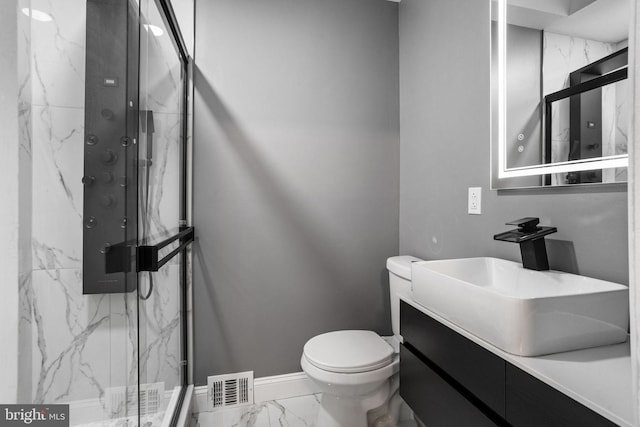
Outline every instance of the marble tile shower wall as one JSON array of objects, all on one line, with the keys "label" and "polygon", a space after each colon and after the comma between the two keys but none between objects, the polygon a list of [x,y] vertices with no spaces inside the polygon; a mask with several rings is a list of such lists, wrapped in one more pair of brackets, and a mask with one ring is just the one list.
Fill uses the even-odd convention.
[{"label": "marble tile shower wall", "polygon": [[[156,275],[154,293],[142,308],[143,332],[138,331],[137,294],[82,295],[82,284],[83,146],[86,0],[30,0],[21,5],[44,11],[54,19],[48,22],[19,18],[24,41],[24,66],[22,72],[21,135],[27,176],[21,177],[20,187],[29,200],[25,204],[30,211],[30,217],[24,217],[25,233],[25,266],[21,283],[20,401],[40,403],[72,403],[71,424],[92,420],[75,418],[75,407],[90,407],[93,419],[108,418],[115,413],[108,400],[110,388],[136,384],[138,377],[138,338],[142,339],[140,359],[144,374],[141,379],[148,382],[163,382],[166,391],[179,384],[179,301],[177,290],[179,265],[174,262]],[[161,190],[162,179],[172,179],[178,171],[169,171],[166,176],[155,177],[154,196],[151,201],[152,222],[160,229],[166,221],[175,219],[161,217],[160,212],[172,203],[177,206],[176,195]],[[169,119],[157,119],[158,141],[168,141],[156,151],[159,162],[174,155],[168,134],[175,131],[176,114]],[[161,176],[167,170],[158,167]]]},{"label": "marble tile shower wall", "polygon": [[[148,193],[140,192],[140,224],[144,224],[145,229],[152,242],[157,242],[174,234],[179,223],[180,175],[182,120],[180,107],[182,103],[182,86],[180,62],[168,37],[154,37],[150,31],[141,36],[140,97],[140,108],[154,111],[154,136],[153,165],[150,171]],[[140,361],[141,383],[162,383],[165,390],[180,385],[180,295],[179,291],[180,271],[179,256],[153,275],[154,283],[152,297],[140,306]],[[142,14],[151,22],[162,22],[153,1],[141,2]],[[145,291],[149,285],[147,274],[140,279],[140,288]],[[161,251],[159,256],[163,256],[178,246],[178,241]]]},{"label": "marble tile shower wall", "polygon": [[[615,44],[602,42],[547,32],[543,32],[543,94],[549,94],[569,86],[568,77],[571,72],[612,53],[623,47]],[[602,152],[603,156],[627,153],[627,135],[626,126],[629,120],[628,81],[626,80],[602,88]],[[552,162],[567,161],[569,153],[569,98],[554,103],[552,127]],[[613,182],[626,181],[626,168],[603,170],[603,182]],[[565,174],[554,174],[552,178],[552,184],[563,184]]]}]

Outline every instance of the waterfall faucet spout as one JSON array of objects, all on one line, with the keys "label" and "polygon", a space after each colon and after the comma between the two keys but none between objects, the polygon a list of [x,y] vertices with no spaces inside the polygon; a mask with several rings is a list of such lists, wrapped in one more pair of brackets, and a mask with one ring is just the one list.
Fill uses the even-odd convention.
[{"label": "waterfall faucet spout", "polygon": [[518,220],[507,222],[506,225],[515,225],[519,228],[497,234],[493,236],[495,240],[518,243],[520,247],[523,265],[524,268],[536,270],[540,271],[545,270],[549,270],[548,260],[544,236],[558,231],[556,227],[538,226],[539,222],[539,218],[527,217]]}]

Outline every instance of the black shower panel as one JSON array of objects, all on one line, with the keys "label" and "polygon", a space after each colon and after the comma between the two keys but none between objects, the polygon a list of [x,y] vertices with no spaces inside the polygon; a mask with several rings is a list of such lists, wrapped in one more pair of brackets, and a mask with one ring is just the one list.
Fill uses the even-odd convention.
[{"label": "black shower panel", "polygon": [[128,0],[87,0],[87,7],[85,102],[84,167],[83,252],[83,294],[94,294],[131,292],[137,288],[137,277],[135,263],[135,247],[137,243],[137,179],[138,79],[138,23],[136,3]]}]

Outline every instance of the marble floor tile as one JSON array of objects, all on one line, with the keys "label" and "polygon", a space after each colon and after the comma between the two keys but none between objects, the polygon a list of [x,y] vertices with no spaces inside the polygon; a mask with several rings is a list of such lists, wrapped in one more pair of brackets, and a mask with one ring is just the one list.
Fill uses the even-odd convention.
[{"label": "marble floor tile", "polygon": [[268,408],[266,403],[230,408],[209,412],[194,413],[189,427],[271,427]]},{"label": "marble floor tile", "polygon": [[270,420],[272,426],[302,427],[313,426],[317,415],[320,399],[320,394],[303,396],[287,399],[276,400],[267,402]]},{"label": "marble floor tile", "polygon": [[[319,409],[321,394],[317,394],[270,401],[257,404],[208,412],[194,413],[189,427],[311,427],[315,426],[316,417]],[[416,427],[417,425],[410,408],[404,402],[401,407],[398,427]]]}]

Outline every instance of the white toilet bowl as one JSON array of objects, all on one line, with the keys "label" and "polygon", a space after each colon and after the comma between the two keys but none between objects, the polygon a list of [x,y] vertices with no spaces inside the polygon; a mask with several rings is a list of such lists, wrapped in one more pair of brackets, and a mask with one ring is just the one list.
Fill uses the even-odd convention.
[{"label": "white toilet bowl", "polygon": [[[391,389],[390,379],[398,372],[399,360],[397,353],[387,341],[372,331],[349,330],[351,331],[337,331],[319,335],[309,340],[305,346],[301,360],[302,369],[320,388],[322,395],[316,427],[367,427],[367,413],[372,410],[381,408],[388,403],[390,396],[396,391]],[[385,414],[384,409],[378,413]]]},{"label": "white toilet bowl", "polygon": [[387,267],[389,271],[389,292],[391,311],[391,322],[394,336],[384,338],[372,331],[352,330],[330,332],[313,337],[305,344],[301,361],[301,367],[311,380],[318,385],[322,393],[319,411],[315,427],[395,427],[397,421],[399,396],[398,392],[399,348],[400,295],[411,295],[411,263],[420,259],[410,256],[398,256],[387,259]]}]

